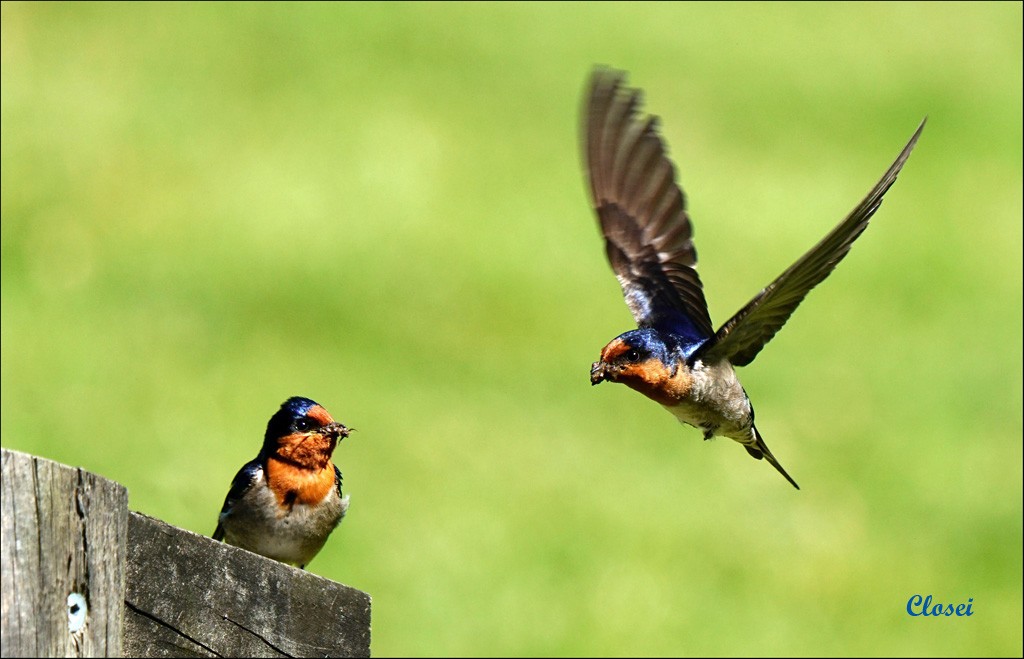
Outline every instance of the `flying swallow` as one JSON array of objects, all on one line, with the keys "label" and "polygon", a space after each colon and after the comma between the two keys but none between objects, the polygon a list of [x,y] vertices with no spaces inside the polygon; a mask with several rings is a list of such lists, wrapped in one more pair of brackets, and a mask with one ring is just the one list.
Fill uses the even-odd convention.
[{"label": "flying swallow", "polygon": [[865,228],[911,153],[925,124],[923,120],[898,157],[864,199],[830,232],[715,331],[712,324],[696,267],[697,258],[684,194],[675,179],[675,170],[659,132],[657,116],[640,117],[641,91],[624,87],[625,73],[600,67],[592,74],[585,100],[582,141],[591,197],[605,242],[606,254],[639,329],[627,331],[607,344],[590,370],[592,385],[607,381],[623,383],[662,405],[681,422],[701,429],[705,439],[723,435],[740,443],[754,459],[765,459],[795,487],[799,488],[768,448],[754,424],[754,411],[734,368],[749,365],[767,342],[777,333],[810,290],[830,274]]}]

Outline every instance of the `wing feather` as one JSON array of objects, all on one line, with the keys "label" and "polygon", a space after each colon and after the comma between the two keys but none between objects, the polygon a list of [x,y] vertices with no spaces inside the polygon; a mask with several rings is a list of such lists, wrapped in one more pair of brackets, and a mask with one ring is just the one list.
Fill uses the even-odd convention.
[{"label": "wing feather", "polygon": [[[221,510],[221,515],[231,509],[238,500],[242,498],[246,491],[262,477],[263,469],[261,460],[257,458],[245,464],[237,473],[234,478]],[[223,540],[225,531],[222,525],[219,521],[212,538],[216,540]]]},{"label": "wing feather", "polygon": [[880,205],[884,195],[892,185],[916,144],[925,124],[925,119],[888,170],[863,200],[834,228],[816,245],[760,292],[718,330],[714,341],[704,345],[698,354],[709,360],[728,359],[735,367],[749,364],[769,340],[778,332],[810,290],[826,278],[849,251],[853,243],[866,228],[870,219]]},{"label": "wing feather", "polygon": [[624,72],[600,68],[592,74],[586,102],[584,121],[584,150],[593,203],[605,241],[608,259],[620,283],[628,307],[639,327],[652,327],[677,334],[691,342],[702,342],[712,337],[713,331],[700,280],[695,269],[697,260],[684,194],[675,181],[675,170],[657,130],[657,117],[638,118],[641,94],[638,90],[624,88]]}]

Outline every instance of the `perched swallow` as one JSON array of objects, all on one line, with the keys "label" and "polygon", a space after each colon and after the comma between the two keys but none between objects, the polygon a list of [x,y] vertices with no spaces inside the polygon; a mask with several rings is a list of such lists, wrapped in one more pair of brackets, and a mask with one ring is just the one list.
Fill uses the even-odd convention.
[{"label": "perched swallow", "polygon": [[322,548],[330,534],[343,518],[349,506],[349,496],[342,497],[342,474],[330,459],[337,443],[349,435],[351,430],[335,420],[322,406],[307,398],[293,397],[286,400],[269,421],[261,450],[255,459],[244,465],[235,477],[224,503],[213,538],[277,560],[304,568]]},{"label": "perched swallow", "polygon": [[657,117],[639,118],[641,91],[624,87],[624,72],[598,68],[592,75],[585,102],[582,141],[593,204],[603,233],[607,256],[621,286],[627,304],[639,328],[621,334],[606,345],[591,369],[592,385],[606,380],[623,383],[661,404],[681,422],[701,429],[706,440],[718,434],[740,442],[754,459],[767,459],[795,488],[800,489],[769,450],[755,426],[753,407],[733,368],[748,365],[787,320],[810,290],[828,276],[864,229],[909,156],[924,127],[923,121],[887,172],[862,201],[819,242],[714,332],[696,267],[697,261],[684,194],[676,183],[674,166],[657,131]]}]

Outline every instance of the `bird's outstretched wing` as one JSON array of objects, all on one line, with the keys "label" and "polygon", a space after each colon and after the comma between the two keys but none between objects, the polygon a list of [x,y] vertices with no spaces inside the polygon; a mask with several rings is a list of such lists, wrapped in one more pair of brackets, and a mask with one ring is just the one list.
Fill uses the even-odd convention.
[{"label": "bird's outstretched wing", "polygon": [[727,358],[735,367],[749,364],[764,346],[779,330],[811,289],[826,278],[849,251],[853,243],[866,227],[870,218],[878,208],[886,191],[892,186],[915,145],[925,124],[926,119],[920,125],[890,168],[864,199],[830,232],[817,244],[758,294],[718,330],[714,341],[706,343],[695,356],[711,361]]},{"label": "bird's outstretched wing", "polygon": [[[231,509],[250,487],[262,477],[263,471],[261,461],[257,458],[245,464],[234,478],[221,510],[221,514]],[[212,538],[216,540],[223,540],[224,532],[223,525],[219,521]]]},{"label": "bird's outstretched wing", "polygon": [[592,73],[585,102],[582,140],[592,199],[606,243],[607,256],[622,288],[626,303],[640,328],[651,327],[680,335],[690,343],[704,342],[714,334],[700,280],[695,269],[697,258],[683,192],[675,182],[675,170],[657,130],[657,118],[652,116],[642,119],[637,114],[641,99],[640,91],[623,87],[625,73],[599,67]]}]

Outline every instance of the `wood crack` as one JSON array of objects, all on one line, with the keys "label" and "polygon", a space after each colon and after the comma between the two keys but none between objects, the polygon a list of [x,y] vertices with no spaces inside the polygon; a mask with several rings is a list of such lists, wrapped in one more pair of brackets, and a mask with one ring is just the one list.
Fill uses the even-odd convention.
[{"label": "wood crack", "polygon": [[275,651],[286,657],[292,657],[296,656],[285,651],[269,641],[265,637],[232,619],[226,615],[222,615],[222,619],[227,621],[262,641],[266,645]]},{"label": "wood crack", "polygon": [[138,607],[126,599],[124,604],[134,612],[150,620],[202,648],[214,656],[219,657],[223,656],[208,646],[197,640],[163,620],[152,614]]}]

